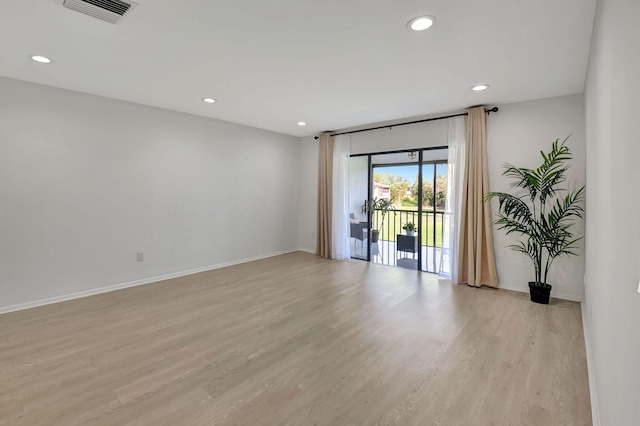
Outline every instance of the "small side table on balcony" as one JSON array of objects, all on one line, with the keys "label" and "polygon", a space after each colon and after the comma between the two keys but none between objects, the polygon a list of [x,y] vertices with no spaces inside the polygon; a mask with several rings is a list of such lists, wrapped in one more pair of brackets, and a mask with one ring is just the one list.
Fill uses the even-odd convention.
[{"label": "small side table on balcony", "polygon": [[[418,261],[416,256],[419,248],[418,243],[418,234],[413,235],[397,234],[396,243],[396,262],[398,267],[416,270],[418,269]],[[400,258],[397,257],[401,252],[404,256]],[[411,257],[407,256],[411,253]]]}]

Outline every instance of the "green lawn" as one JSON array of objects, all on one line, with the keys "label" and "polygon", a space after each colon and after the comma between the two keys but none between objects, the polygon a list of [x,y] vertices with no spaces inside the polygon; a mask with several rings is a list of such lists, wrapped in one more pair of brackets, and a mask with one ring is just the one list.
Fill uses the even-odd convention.
[{"label": "green lawn", "polygon": [[[385,221],[381,233],[380,240],[396,241],[396,235],[406,233],[401,227],[408,222],[412,222],[417,225],[418,214],[416,210],[403,209],[389,212],[385,217]],[[433,246],[434,226],[434,213],[423,212],[422,217],[422,225],[421,245]],[[435,213],[435,247],[442,247],[442,223],[443,213]],[[380,210],[375,212],[376,217],[374,221],[375,226],[379,229],[381,214]]]}]

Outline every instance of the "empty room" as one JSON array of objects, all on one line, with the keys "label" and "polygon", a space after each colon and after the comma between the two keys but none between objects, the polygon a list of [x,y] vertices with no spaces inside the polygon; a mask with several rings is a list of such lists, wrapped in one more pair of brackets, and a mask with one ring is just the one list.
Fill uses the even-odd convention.
[{"label": "empty room", "polygon": [[638,196],[640,141],[633,122],[639,117],[640,3],[634,0],[334,1],[23,0],[4,3],[0,19],[0,425],[440,425],[567,425],[640,426],[640,200]]}]

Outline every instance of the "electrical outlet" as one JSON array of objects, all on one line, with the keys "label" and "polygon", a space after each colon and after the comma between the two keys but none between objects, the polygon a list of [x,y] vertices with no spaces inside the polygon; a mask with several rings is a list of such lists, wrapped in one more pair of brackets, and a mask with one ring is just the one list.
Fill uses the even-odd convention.
[{"label": "electrical outlet", "polygon": [[137,261],[140,262],[144,261],[144,253],[142,252],[137,252]]},{"label": "electrical outlet", "polygon": [[638,293],[640,293],[640,282],[639,282],[637,290]]}]

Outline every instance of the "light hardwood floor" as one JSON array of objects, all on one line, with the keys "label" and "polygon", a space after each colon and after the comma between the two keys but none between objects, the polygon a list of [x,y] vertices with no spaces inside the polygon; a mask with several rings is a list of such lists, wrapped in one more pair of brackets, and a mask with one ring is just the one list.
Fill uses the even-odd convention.
[{"label": "light hardwood floor", "polygon": [[294,253],[250,263],[0,316],[0,424],[5,425],[355,425],[378,424],[435,425],[591,425],[590,403],[580,309],[577,303],[553,300],[548,307],[531,303],[523,293],[442,284],[432,275],[355,261],[328,261],[306,253]]}]

